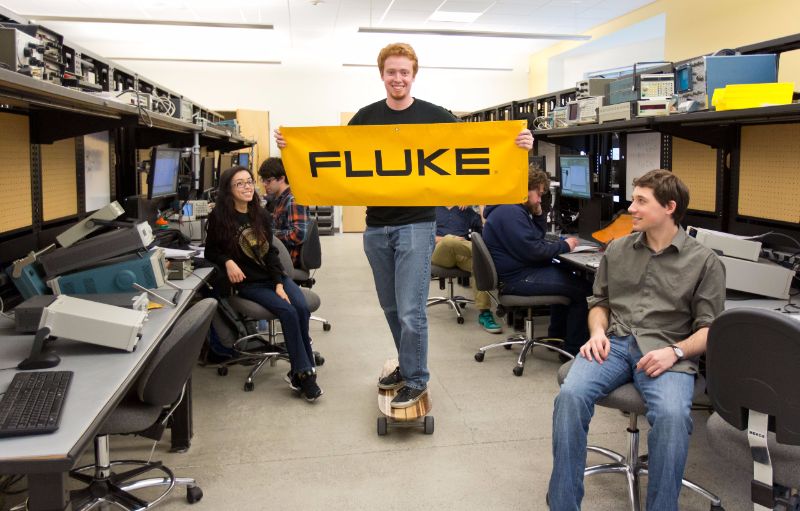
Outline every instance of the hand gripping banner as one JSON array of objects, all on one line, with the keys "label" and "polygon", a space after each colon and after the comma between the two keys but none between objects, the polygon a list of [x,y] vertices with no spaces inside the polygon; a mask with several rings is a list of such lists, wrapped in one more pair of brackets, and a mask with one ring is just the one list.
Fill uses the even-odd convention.
[{"label": "hand gripping banner", "polygon": [[282,157],[292,191],[298,204],[308,205],[424,206],[482,204],[508,204],[524,202],[527,198],[528,152],[515,144],[514,139],[526,126],[526,121],[497,121],[436,124],[417,124],[280,128],[288,145],[282,150]]}]

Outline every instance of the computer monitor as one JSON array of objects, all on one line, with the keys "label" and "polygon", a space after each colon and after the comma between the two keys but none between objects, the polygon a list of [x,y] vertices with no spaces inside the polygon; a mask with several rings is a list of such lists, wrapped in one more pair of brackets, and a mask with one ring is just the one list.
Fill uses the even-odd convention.
[{"label": "computer monitor", "polygon": [[250,154],[246,152],[240,152],[242,153],[238,153],[238,165],[247,168],[249,168],[249,158]]},{"label": "computer monitor", "polygon": [[216,184],[214,177],[214,156],[206,156],[202,158],[201,163],[200,174],[197,192],[202,193],[214,188]]},{"label": "computer monitor", "polygon": [[590,162],[588,156],[571,156],[563,155],[559,157],[559,163],[561,171],[561,196],[585,199],[591,198],[591,183]]},{"label": "computer monitor", "polygon": [[147,199],[171,197],[177,194],[180,165],[181,149],[156,147],[152,151],[150,168],[147,181],[148,188]]}]

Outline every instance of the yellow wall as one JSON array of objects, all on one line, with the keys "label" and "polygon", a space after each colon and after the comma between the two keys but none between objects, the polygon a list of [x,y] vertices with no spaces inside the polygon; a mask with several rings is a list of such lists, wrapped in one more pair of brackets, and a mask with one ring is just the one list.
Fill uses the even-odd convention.
[{"label": "yellow wall", "polygon": [[[706,0],[657,0],[651,4],[585,32],[594,40],[659,14],[666,14],[666,22],[664,55],[666,60],[676,61],[712,52],[722,48],[731,48],[794,34],[800,32],[800,0]],[[548,93],[547,76],[549,58],[582,45],[585,42],[564,42],[530,56],[529,94],[533,96]],[[780,81],[795,81],[795,91],[800,87],[800,50],[783,54],[780,59]]]}]

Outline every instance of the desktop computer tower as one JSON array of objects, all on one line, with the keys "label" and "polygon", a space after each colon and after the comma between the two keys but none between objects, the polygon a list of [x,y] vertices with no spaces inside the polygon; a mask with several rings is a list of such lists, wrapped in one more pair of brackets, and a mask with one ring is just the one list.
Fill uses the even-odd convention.
[{"label": "desktop computer tower", "polygon": [[592,240],[592,233],[599,230],[609,222],[612,218],[613,214],[612,210],[613,206],[613,200],[611,194],[594,194],[591,199],[581,199],[579,206],[578,229],[578,236],[583,239]]}]

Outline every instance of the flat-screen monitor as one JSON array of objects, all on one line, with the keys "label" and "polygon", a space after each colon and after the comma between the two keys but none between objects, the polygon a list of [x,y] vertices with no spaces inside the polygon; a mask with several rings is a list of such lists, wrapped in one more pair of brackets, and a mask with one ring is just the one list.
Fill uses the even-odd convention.
[{"label": "flat-screen monitor", "polygon": [[214,188],[216,184],[214,177],[214,156],[206,156],[202,158],[201,163],[198,190],[201,193]]},{"label": "flat-screen monitor", "polygon": [[249,158],[250,154],[245,152],[240,152],[242,153],[238,153],[238,165],[247,168],[249,168]]},{"label": "flat-screen monitor", "polygon": [[561,172],[561,196],[586,199],[591,198],[591,183],[590,162],[588,156],[569,156],[563,155],[559,157],[559,161]]},{"label": "flat-screen monitor", "polygon": [[177,194],[178,180],[180,165],[181,149],[156,147],[152,151],[151,162],[147,180],[148,188],[147,198],[149,199],[173,196]]}]

